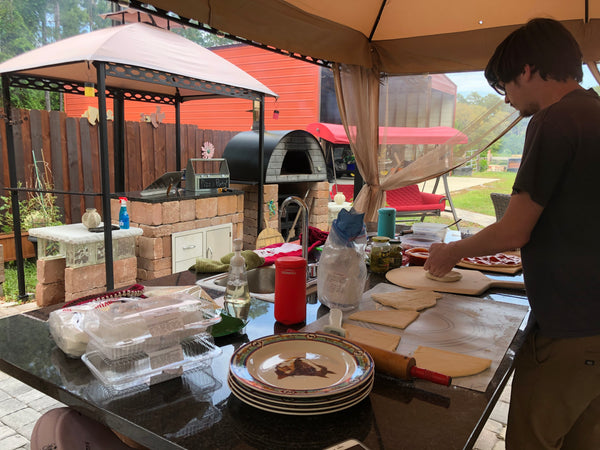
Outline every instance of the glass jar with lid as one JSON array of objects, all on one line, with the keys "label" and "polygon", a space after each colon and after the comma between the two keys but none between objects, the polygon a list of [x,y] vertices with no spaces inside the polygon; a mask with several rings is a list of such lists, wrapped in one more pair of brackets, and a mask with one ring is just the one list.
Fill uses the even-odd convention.
[{"label": "glass jar with lid", "polygon": [[398,239],[391,239],[389,242],[390,246],[389,269],[398,268],[402,266],[402,252],[401,241]]},{"label": "glass jar with lid", "polygon": [[390,238],[383,236],[376,236],[372,238],[372,244],[370,258],[370,271],[376,273],[386,273],[389,269],[389,265],[390,251],[391,247],[389,243]]}]

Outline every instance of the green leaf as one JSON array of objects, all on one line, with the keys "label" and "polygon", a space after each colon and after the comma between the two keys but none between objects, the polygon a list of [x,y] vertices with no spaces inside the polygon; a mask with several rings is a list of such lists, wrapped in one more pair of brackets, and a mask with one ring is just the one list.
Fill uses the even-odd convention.
[{"label": "green leaf", "polygon": [[238,332],[244,328],[247,323],[238,318],[230,316],[222,312],[221,313],[221,321],[218,323],[212,326],[211,333],[212,337],[220,337],[224,336]]}]

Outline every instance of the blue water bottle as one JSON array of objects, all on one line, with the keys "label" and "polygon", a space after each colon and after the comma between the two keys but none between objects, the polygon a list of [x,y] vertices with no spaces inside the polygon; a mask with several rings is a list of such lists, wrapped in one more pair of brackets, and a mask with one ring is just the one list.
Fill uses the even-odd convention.
[{"label": "blue water bottle", "polygon": [[127,198],[125,197],[119,197],[121,204],[119,215],[119,225],[120,229],[129,229],[130,225],[129,215],[127,209]]},{"label": "blue water bottle", "polygon": [[378,236],[385,236],[391,239],[395,238],[395,224],[396,212],[395,208],[391,208],[380,208],[378,211],[378,228],[377,232]]}]

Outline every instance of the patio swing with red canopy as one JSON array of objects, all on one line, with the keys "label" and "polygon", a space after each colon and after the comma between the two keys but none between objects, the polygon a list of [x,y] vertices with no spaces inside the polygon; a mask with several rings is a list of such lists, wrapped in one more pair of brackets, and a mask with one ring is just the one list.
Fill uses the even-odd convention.
[{"label": "patio swing with red canopy", "polygon": [[[444,173],[443,178],[446,195],[435,194],[439,180],[438,176],[432,193],[420,192],[418,185],[414,184],[391,190],[386,192],[387,205],[396,209],[396,217],[419,217],[423,221],[425,216],[439,216],[441,212],[446,210],[446,199],[448,201],[455,220],[457,219],[446,181]],[[450,127],[440,126],[436,127],[380,127],[379,132],[380,141],[389,144],[415,145],[420,144],[430,145],[443,144],[452,138],[461,137],[457,144],[466,143],[468,138],[457,129]],[[307,130],[317,137],[333,144],[349,145],[349,140],[344,129],[343,125],[317,122],[308,125]],[[333,197],[338,192],[342,192],[348,201],[354,198],[355,187],[351,185],[340,185],[335,182],[331,193]]]}]

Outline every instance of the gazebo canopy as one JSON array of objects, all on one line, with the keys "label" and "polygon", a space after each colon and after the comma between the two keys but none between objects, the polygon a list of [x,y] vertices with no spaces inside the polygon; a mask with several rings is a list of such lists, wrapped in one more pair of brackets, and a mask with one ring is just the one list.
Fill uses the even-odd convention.
[{"label": "gazebo canopy", "polygon": [[[600,57],[600,0],[507,0],[500,2],[473,0],[285,0],[153,0],[143,2],[160,9],[178,14],[181,18],[192,19],[226,33],[290,52],[326,61],[370,67],[374,66],[388,74],[438,73],[482,70],[499,42],[517,27],[534,17],[550,17],[560,21],[573,33],[581,46],[585,61],[598,61]],[[142,2],[130,1],[130,6],[141,7]]]},{"label": "gazebo canopy", "polygon": [[207,49],[172,32],[144,23],[134,23],[99,30],[65,39],[22,54],[0,64],[0,74],[9,74],[12,86],[32,87],[33,79],[39,89],[40,79],[48,80],[45,89],[79,93],[83,93],[85,83],[95,84],[97,79],[96,68],[92,62],[105,62],[107,67],[106,84],[110,96],[113,90],[126,91],[126,98],[159,103],[173,103],[176,96],[182,100],[223,96],[257,99],[259,95],[277,96],[274,92],[241,69]]}]

